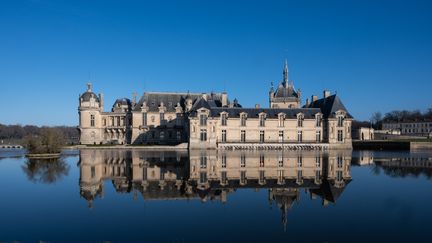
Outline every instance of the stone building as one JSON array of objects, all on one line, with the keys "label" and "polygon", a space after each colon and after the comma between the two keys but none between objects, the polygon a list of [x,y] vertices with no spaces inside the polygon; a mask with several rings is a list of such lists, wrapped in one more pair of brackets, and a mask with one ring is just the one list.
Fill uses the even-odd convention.
[{"label": "stone building", "polygon": [[400,135],[416,136],[431,137],[432,137],[432,121],[425,120],[423,121],[399,122],[383,122],[382,127],[382,129],[390,132],[391,133],[395,131],[400,133]]},{"label": "stone building", "polygon": [[311,149],[352,148],[351,129],[352,117],[336,94],[331,95],[329,91],[324,91],[321,99],[314,95],[302,107],[300,91],[295,89],[293,82],[288,81],[288,67],[286,62],[283,71],[283,78],[276,90],[272,87],[269,93],[269,108],[262,108],[257,105],[252,108],[243,108],[236,99],[232,103],[228,98],[228,93],[189,93],[145,92],[137,103],[134,96],[132,101],[126,98],[118,99],[113,106],[111,112],[104,112],[103,94],[98,96],[93,92],[90,83],[87,91],[80,96],[79,107],[81,144],[156,144],[173,145],[183,143],[188,143],[190,149],[214,149],[218,148],[233,149]]}]

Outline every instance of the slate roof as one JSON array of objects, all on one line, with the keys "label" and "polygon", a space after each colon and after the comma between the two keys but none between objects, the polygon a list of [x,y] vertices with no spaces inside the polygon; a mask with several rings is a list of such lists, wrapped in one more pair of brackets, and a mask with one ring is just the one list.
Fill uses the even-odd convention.
[{"label": "slate roof", "polygon": [[342,110],[346,112],[348,118],[353,118],[349,112],[347,110],[340,99],[337,95],[332,95],[325,98],[319,99],[313,102],[308,106],[304,106],[303,108],[320,108],[325,118],[334,117],[335,117],[335,112],[339,110]]},{"label": "slate roof", "polygon": [[[203,95],[203,93],[182,93],[160,92],[145,92],[138,102],[134,109],[136,111],[140,111],[143,103],[146,102],[146,104],[149,108],[149,111],[155,111],[155,112],[159,111],[159,105],[163,102],[168,112],[174,112],[178,102],[184,110],[184,105],[185,101],[188,96],[192,99],[194,105]],[[212,100],[210,105],[215,106],[221,106],[222,93],[212,93],[210,94],[206,93]]]},{"label": "slate roof", "polygon": [[286,86],[281,83],[278,87],[275,93],[274,92],[274,97],[279,98],[293,98],[297,99],[299,97],[298,93],[297,93],[292,85],[288,85]]},{"label": "slate roof", "polygon": [[[318,108],[300,108],[296,109],[282,108],[247,108],[235,107],[231,108],[225,107],[213,107],[209,108],[208,106],[203,106],[196,108],[198,109],[203,107],[210,110],[210,117],[219,117],[221,112],[228,112],[228,117],[240,117],[240,113],[246,113],[248,118],[259,118],[259,114],[263,112],[266,113],[266,118],[277,118],[279,113],[284,113],[287,120],[288,119],[296,119],[298,113],[303,113],[305,119],[315,118],[316,114],[322,111]],[[195,109],[191,114],[191,116],[197,116]]]},{"label": "slate roof", "polygon": [[82,101],[86,102],[90,101],[90,98],[93,98],[97,101],[95,102],[99,102],[99,98],[95,93],[88,91],[84,93],[83,93],[80,98],[82,99]]}]

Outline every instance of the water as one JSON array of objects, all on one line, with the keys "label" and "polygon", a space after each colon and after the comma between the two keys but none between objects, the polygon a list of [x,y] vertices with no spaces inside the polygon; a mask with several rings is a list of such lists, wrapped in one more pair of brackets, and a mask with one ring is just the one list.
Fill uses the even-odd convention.
[{"label": "water", "polygon": [[0,151],[0,216],[0,242],[36,242],[40,241],[61,242],[280,242],[429,242],[432,211],[430,204],[432,197],[432,152],[372,152],[368,151],[294,152],[281,151],[247,152],[197,151],[189,152],[151,152],[136,150],[95,150],[67,151],[59,161],[27,160],[21,151]]}]

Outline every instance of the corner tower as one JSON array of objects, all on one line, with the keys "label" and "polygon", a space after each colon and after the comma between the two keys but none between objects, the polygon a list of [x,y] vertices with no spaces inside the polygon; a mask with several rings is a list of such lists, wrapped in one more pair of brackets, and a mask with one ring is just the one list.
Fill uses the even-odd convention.
[{"label": "corner tower", "polygon": [[103,95],[101,94],[98,96],[93,92],[91,83],[87,83],[87,91],[79,96],[79,105],[78,109],[79,117],[79,122],[80,144],[100,144],[103,140],[103,136],[102,129],[101,114],[103,111]]}]

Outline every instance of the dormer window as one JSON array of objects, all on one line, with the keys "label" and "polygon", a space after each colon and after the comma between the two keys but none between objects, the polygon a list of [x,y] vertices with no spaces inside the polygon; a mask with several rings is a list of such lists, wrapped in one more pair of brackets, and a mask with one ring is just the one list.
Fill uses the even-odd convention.
[{"label": "dormer window", "polygon": [[259,125],[260,127],[264,127],[265,125],[265,114],[260,114],[259,117]]},{"label": "dormer window", "polygon": [[321,115],[316,115],[316,127],[321,127],[322,118]]},{"label": "dormer window", "polygon": [[341,115],[337,117],[339,118],[337,118],[338,120],[338,124],[337,122],[338,127],[343,127],[344,117]]},{"label": "dormer window", "polygon": [[200,126],[207,126],[207,115],[205,114],[200,114],[199,119],[200,117]]},{"label": "dormer window", "polygon": [[283,114],[279,114],[278,119],[279,117],[279,127],[284,127],[285,115]]},{"label": "dormer window", "polygon": [[246,117],[247,119],[246,114],[241,114],[240,117],[240,126],[246,126]]},{"label": "dormer window", "polygon": [[226,113],[222,113],[221,116],[221,126],[226,126],[227,124],[227,119],[228,115]]},{"label": "dormer window", "polygon": [[299,116],[298,114],[297,121],[297,126],[299,127],[303,127],[304,116],[301,114]]}]

